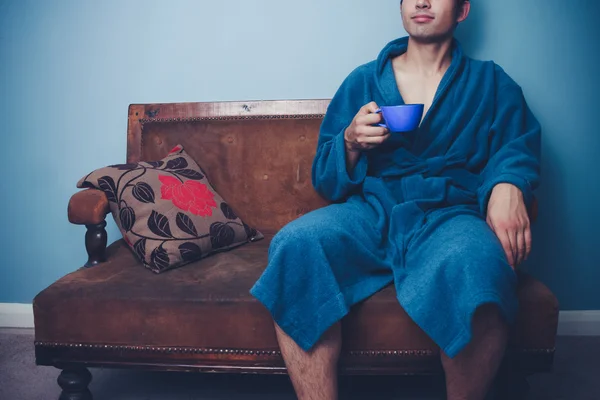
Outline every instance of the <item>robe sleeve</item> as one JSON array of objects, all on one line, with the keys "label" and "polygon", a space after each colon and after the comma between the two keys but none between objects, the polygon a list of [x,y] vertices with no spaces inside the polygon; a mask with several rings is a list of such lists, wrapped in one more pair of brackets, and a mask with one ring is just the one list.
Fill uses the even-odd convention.
[{"label": "robe sleeve", "polygon": [[354,169],[348,174],[346,166],[346,153],[344,137],[345,131],[361,107],[367,103],[366,98],[368,93],[368,89],[365,84],[363,74],[357,69],[346,78],[330,102],[325,116],[321,125],[316,153],[312,167],[312,183],[316,191],[326,199],[334,202],[341,201],[350,194],[359,190],[367,174],[367,161],[365,153],[361,153]]},{"label": "robe sleeve", "polygon": [[479,204],[482,214],[486,216],[488,202],[494,186],[500,183],[509,183],[519,188],[522,193],[527,209],[530,213],[534,197],[533,192],[539,184],[540,178],[541,136],[541,126],[527,105],[521,88],[515,83],[509,83],[499,89],[497,99],[496,114],[492,124],[489,138],[490,156],[488,163],[482,172],[482,179],[478,194]]}]

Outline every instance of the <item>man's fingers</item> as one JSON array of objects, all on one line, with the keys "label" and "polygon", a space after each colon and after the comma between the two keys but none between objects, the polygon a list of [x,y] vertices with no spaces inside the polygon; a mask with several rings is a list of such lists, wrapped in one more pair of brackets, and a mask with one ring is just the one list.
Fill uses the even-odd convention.
[{"label": "man's fingers", "polygon": [[386,128],[375,126],[363,126],[365,127],[361,127],[357,130],[360,134],[360,136],[371,137],[383,136],[389,133],[389,132]]},{"label": "man's fingers", "polygon": [[517,249],[518,244],[516,235],[516,231],[506,231],[512,255],[512,257],[511,266],[516,267],[517,263],[518,251],[518,247]]},{"label": "man's fingers", "polygon": [[511,242],[509,238],[509,232],[505,230],[500,230],[496,229],[492,219],[487,216],[486,221],[492,230],[497,236],[506,255],[507,260],[511,267],[515,268],[515,256]]},{"label": "man's fingers", "polygon": [[356,120],[356,125],[363,126],[370,126],[381,122],[382,120],[381,114],[375,113],[370,113],[368,114],[359,116]]},{"label": "man's fingers", "polygon": [[516,264],[520,264],[524,261],[526,252],[526,247],[525,243],[524,232],[521,230],[517,230],[516,234],[517,242],[517,254],[518,252]]},{"label": "man's fingers", "polygon": [[366,145],[379,144],[383,143],[390,135],[389,133],[382,136],[381,135],[375,136],[368,136],[362,137],[358,139],[357,140],[358,143]]},{"label": "man's fingers", "polygon": [[525,259],[526,261],[531,251],[532,245],[532,238],[531,229],[527,226],[524,230],[525,251]]},{"label": "man's fingers", "polygon": [[362,107],[359,112],[358,114],[363,115],[367,115],[373,113],[374,113],[378,110],[379,106],[374,102],[370,102]]},{"label": "man's fingers", "polygon": [[505,252],[508,261],[511,266],[514,267],[513,254],[507,231],[503,231],[499,234],[497,234],[498,237]]}]

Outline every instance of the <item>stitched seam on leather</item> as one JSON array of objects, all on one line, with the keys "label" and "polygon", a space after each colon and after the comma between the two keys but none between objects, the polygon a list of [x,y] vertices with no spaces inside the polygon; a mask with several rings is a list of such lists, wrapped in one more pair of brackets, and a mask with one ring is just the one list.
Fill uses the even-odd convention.
[{"label": "stitched seam on leather", "polygon": [[[113,345],[99,344],[64,343],[36,341],[34,346],[43,347],[66,348],[97,349],[98,350],[108,350],[112,351],[117,350],[143,351],[164,352],[194,352],[202,354],[231,354],[254,355],[280,355],[280,351],[276,350],[259,350],[237,349],[223,349],[205,348],[183,347],[147,346]],[[353,350],[344,352],[345,355],[358,356],[415,356],[413,355],[426,356],[433,355],[434,352],[430,350],[423,350],[412,349],[408,350]],[[555,348],[527,348],[523,349],[517,349],[518,352],[527,353],[540,353],[549,354],[555,352]]]},{"label": "stitched seam on leather", "polygon": [[320,119],[324,118],[324,114],[305,114],[301,115],[267,115],[235,116],[202,117],[167,118],[142,118],[138,120],[140,124],[153,123],[189,122],[202,121],[217,121],[240,120],[270,120],[293,119]]}]

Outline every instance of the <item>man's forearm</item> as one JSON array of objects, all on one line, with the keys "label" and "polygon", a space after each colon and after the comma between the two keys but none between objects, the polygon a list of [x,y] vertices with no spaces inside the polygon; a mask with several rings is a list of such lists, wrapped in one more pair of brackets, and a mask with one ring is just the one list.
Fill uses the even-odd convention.
[{"label": "man's forearm", "polygon": [[360,151],[358,150],[352,149],[349,144],[345,141],[346,161],[346,169],[348,174],[350,174],[354,169],[360,157]]}]

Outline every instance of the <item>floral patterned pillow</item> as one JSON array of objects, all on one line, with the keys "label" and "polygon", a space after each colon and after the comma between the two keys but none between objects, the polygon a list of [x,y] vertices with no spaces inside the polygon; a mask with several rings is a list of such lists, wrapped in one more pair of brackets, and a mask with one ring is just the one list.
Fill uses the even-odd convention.
[{"label": "floral patterned pillow", "polygon": [[243,244],[264,238],[261,233],[245,224],[213,188],[196,162],[178,144],[164,159],[157,161],[114,165],[96,170],[81,179],[76,186],[80,188],[96,188],[102,190],[107,196],[112,214],[125,240],[146,267],[157,274],[200,259],[218,251],[224,251]]}]

